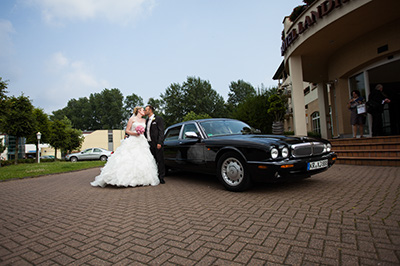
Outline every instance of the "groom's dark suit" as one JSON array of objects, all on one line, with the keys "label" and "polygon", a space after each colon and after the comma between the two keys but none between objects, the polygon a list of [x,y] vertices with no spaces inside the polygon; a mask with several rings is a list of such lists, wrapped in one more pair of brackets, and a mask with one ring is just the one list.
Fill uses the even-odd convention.
[{"label": "groom's dark suit", "polygon": [[[164,181],[165,174],[164,157],[164,122],[162,118],[154,115],[155,116],[151,119],[150,128],[149,133],[150,131],[150,137],[151,141],[149,142],[150,148],[150,150],[154,157],[157,163],[160,182]],[[145,137],[148,138],[147,134],[149,122],[149,118],[146,119],[146,124]],[[158,144],[162,145],[160,149],[157,148],[157,144]]]}]

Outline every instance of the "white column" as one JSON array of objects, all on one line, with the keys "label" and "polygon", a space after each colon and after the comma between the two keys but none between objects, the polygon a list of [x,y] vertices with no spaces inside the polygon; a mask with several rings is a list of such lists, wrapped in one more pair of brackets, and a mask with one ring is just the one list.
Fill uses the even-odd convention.
[{"label": "white column", "polygon": [[304,91],[303,84],[302,61],[300,56],[291,56],[289,59],[289,68],[290,74],[292,81],[292,90],[291,95],[292,97],[293,115],[294,131],[295,135],[301,135],[306,136],[307,134],[305,108]]},{"label": "white column", "polygon": [[327,88],[326,83],[318,83],[317,85],[318,99],[318,103],[320,115],[321,136],[323,138],[327,139],[329,138],[328,129],[327,118],[329,115],[328,107],[328,103]]}]

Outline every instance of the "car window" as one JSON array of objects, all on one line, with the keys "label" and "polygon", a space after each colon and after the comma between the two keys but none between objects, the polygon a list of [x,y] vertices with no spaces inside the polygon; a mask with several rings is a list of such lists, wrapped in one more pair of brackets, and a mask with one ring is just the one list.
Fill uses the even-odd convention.
[{"label": "car window", "polygon": [[82,152],[85,154],[87,154],[92,152],[92,149],[87,149]]},{"label": "car window", "polygon": [[200,134],[195,124],[188,124],[184,125],[184,126],[182,138],[185,139],[186,139],[185,133],[188,132],[194,132],[199,136]]},{"label": "car window", "polygon": [[244,122],[232,120],[220,120],[216,121],[207,121],[201,122],[201,126],[202,126],[207,136],[211,137],[213,136],[224,135],[237,134],[241,134],[244,132],[242,131],[250,130],[250,127],[246,124]]},{"label": "car window", "polygon": [[96,148],[95,147],[94,152],[102,152],[100,149]]},{"label": "car window", "polygon": [[172,128],[168,130],[165,136],[165,141],[178,140],[180,131],[181,130],[181,126],[177,126],[177,127]]}]

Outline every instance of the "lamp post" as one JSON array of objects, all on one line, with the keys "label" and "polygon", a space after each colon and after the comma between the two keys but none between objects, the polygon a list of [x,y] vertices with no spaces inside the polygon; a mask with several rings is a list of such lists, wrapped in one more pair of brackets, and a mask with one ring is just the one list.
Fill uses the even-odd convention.
[{"label": "lamp post", "polygon": [[39,132],[36,133],[36,134],[38,142],[38,163],[40,163],[40,150],[41,152],[40,145],[41,133]]}]

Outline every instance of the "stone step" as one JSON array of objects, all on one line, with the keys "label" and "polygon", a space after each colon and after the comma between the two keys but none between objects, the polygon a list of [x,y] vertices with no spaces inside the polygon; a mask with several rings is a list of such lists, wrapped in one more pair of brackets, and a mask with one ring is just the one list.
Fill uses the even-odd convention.
[{"label": "stone step", "polygon": [[393,158],[391,157],[398,158],[400,161],[400,149],[384,149],[366,150],[352,149],[346,150],[342,150],[334,149],[335,153],[340,157],[342,156],[347,157],[368,157],[377,158],[381,157],[386,158]]},{"label": "stone step", "polygon": [[337,161],[338,164],[364,165],[385,166],[400,166],[400,136],[387,136],[383,137],[362,138],[336,139],[330,140],[332,144],[332,150],[336,152],[338,156]]}]

